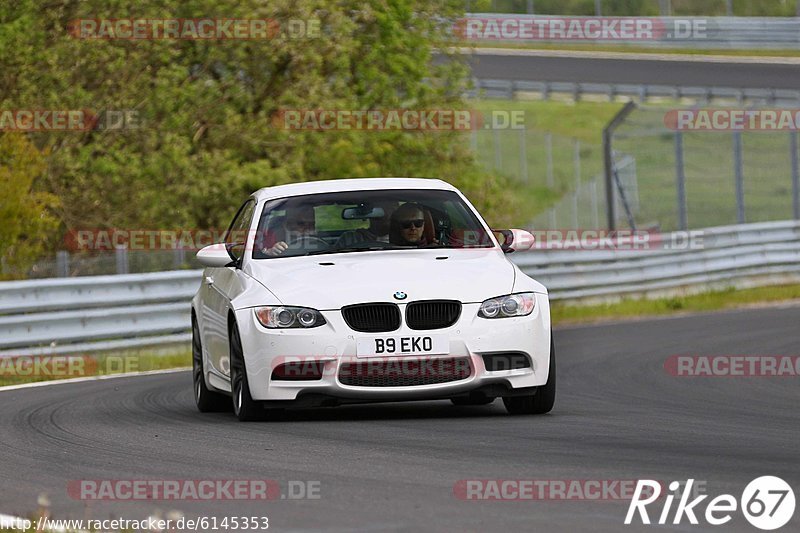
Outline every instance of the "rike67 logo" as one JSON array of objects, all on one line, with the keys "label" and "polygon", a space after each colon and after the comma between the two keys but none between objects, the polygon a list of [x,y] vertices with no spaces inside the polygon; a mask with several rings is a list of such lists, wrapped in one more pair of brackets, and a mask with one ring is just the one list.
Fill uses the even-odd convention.
[{"label": "rike67 logo", "polygon": [[[694,479],[689,479],[686,483],[674,513],[671,524],[680,525],[684,517],[693,525],[698,525],[698,514],[710,525],[717,526],[728,523],[739,506],[747,521],[756,528],[763,530],[775,530],[787,524],[793,517],[796,502],[794,493],[790,485],[780,478],[772,476],[764,476],[751,481],[745,488],[739,501],[731,494],[722,494],[712,499],[707,503],[704,513],[700,514],[700,504],[709,496],[700,494],[690,501]],[[639,518],[643,524],[652,524],[646,507],[657,501],[661,495],[661,483],[651,480],[639,480],[625,519],[625,524],[630,525],[638,511]],[[672,494],[666,496],[663,507],[656,523],[660,525],[666,525],[672,513],[672,505],[676,495]],[[669,491],[676,492],[682,484],[674,480],[669,486]]]}]

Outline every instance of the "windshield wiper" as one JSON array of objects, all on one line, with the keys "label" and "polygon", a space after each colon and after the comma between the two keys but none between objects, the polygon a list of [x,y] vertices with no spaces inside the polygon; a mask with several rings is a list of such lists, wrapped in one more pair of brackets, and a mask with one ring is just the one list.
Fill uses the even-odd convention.
[{"label": "windshield wiper", "polygon": [[347,253],[363,251],[372,251],[385,250],[396,249],[392,247],[380,246],[367,246],[365,247],[351,247],[337,248],[325,250],[321,250],[307,253],[306,256],[320,255],[338,253]]}]

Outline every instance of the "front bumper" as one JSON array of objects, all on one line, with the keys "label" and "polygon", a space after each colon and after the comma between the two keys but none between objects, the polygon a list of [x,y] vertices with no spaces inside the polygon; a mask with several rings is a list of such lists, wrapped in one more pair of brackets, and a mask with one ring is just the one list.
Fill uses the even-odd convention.
[{"label": "front bumper", "polygon": [[[472,368],[469,377],[444,383],[407,386],[353,386],[344,384],[339,378],[341,366],[347,362],[371,360],[356,357],[356,339],[363,334],[352,330],[347,326],[340,311],[323,311],[327,325],[308,330],[296,329],[268,330],[258,323],[251,308],[236,310],[236,318],[241,336],[251,394],[254,400],[275,401],[288,401],[306,398],[333,398],[344,401],[377,401],[416,400],[462,396],[473,391],[485,391],[487,395],[506,390],[528,389],[546,384],[548,376],[550,349],[550,315],[547,295],[536,293],[536,308],[530,316],[490,320],[477,317],[480,304],[464,304],[459,321],[449,328],[431,331],[412,330],[403,324],[399,330],[386,334],[393,336],[417,336],[427,334],[446,334],[449,338],[450,354],[437,356],[408,356],[394,358],[399,361],[468,357]],[[273,379],[273,370],[283,362],[307,361],[324,362],[323,378],[312,381],[285,381]],[[523,353],[531,360],[531,367],[508,370],[488,371],[484,363],[484,353]],[[405,304],[400,304],[401,311],[405,317]]]}]

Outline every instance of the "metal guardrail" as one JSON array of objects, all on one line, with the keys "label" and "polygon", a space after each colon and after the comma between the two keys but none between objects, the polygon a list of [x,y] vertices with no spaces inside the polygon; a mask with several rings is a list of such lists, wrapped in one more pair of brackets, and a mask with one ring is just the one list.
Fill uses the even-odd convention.
[{"label": "metal guardrail", "polygon": [[0,357],[13,355],[70,353],[135,348],[139,346],[189,342],[190,309],[188,304],[198,287],[202,271],[184,271],[19,281],[0,283]]},{"label": "metal guardrail", "polygon": [[701,104],[708,104],[718,102],[742,105],[797,105],[800,101],[800,90],[784,89],[713,87],[694,87],[655,85],[615,84],[560,82],[486,79],[473,79],[474,89],[467,92],[467,96],[473,98],[479,97],[505,99],[514,99],[522,93],[533,94],[543,100],[566,97],[575,101],[579,101],[588,95],[602,96],[613,102],[618,97],[623,97],[643,103],[666,99],[675,100],[690,99]]},{"label": "metal guardrail", "polygon": [[[702,230],[702,246],[694,249],[621,251],[605,250],[597,251],[539,250],[517,256],[514,260],[522,270],[547,286],[550,291],[552,300],[604,300],[648,295],[669,294],[677,291],[695,292],[716,286],[746,287],[779,282],[800,282],[800,221],[761,223],[713,228]],[[664,234],[667,241],[677,234]]]},{"label": "metal guardrail", "polygon": [[[0,283],[0,357],[19,355],[75,353],[135,348],[145,346],[188,343],[190,336],[190,300],[199,285],[201,270],[141,274],[9,282]],[[524,271],[549,287],[552,300],[605,300],[629,297],[703,290],[713,286],[745,287],[780,282],[800,282],[800,221],[783,221],[713,228],[702,231],[703,247],[674,250],[576,250],[538,249],[510,256]],[[683,234],[664,234],[666,240],[685,238]]]},{"label": "metal guardrail", "polygon": [[[800,50],[800,18],[796,17],[627,17],[658,21],[653,39],[634,39],[626,40],[618,38],[611,40],[580,39],[580,42],[587,44],[625,44],[662,49],[675,48],[688,48],[705,50],[728,49]],[[549,18],[560,19],[570,18],[597,19],[597,17],[569,17],[538,15],[516,14],[470,13],[465,16],[465,26],[471,20],[495,21],[501,25],[503,20],[522,21],[528,18],[541,20]],[[506,38],[504,42],[534,43],[564,43],[564,40],[534,38]],[[478,42],[491,43],[498,43],[498,37],[489,31],[489,39],[483,39]],[[683,31],[687,28],[702,28],[702,31]],[[483,37],[487,34],[483,31],[476,35]],[[516,26],[509,26],[513,32]],[[493,29],[497,34],[498,28]],[[517,36],[511,33],[511,37]]]}]

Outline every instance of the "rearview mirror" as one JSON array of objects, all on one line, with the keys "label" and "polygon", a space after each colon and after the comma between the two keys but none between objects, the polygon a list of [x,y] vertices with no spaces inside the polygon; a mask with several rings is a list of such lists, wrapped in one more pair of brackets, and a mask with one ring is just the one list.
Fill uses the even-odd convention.
[{"label": "rearview mirror", "polygon": [[198,251],[196,255],[198,262],[207,267],[224,267],[232,263],[234,260],[229,253],[225,243],[217,243],[205,247]]},{"label": "rearview mirror", "polygon": [[342,219],[347,220],[379,219],[384,217],[385,215],[384,209],[380,207],[372,207],[364,205],[360,205],[356,207],[345,208],[342,212]]},{"label": "rearview mirror", "polygon": [[512,253],[518,251],[527,251],[531,249],[535,240],[534,236],[530,232],[520,229],[512,229],[508,230],[494,230],[494,233],[499,234],[501,238],[499,239],[502,250],[506,253]]}]

